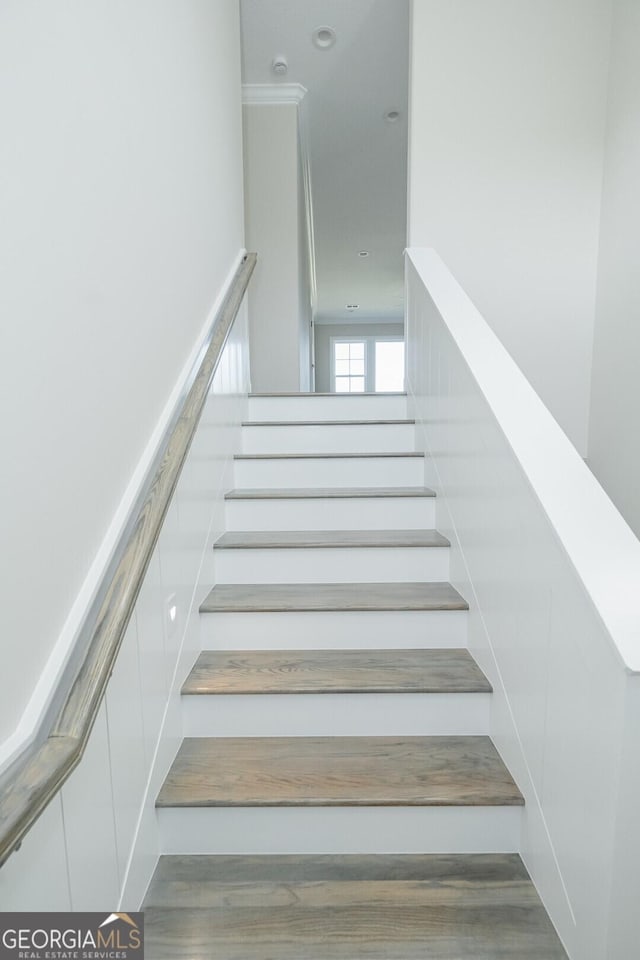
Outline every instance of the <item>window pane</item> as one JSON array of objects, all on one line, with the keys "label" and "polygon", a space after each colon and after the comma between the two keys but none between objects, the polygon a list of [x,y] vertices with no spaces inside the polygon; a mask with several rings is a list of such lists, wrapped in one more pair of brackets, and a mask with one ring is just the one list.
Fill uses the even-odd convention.
[{"label": "window pane", "polygon": [[350,377],[335,377],[335,392],[350,392]]},{"label": "window pane", "polygon": [[350,344],[350,355],[351,359],[357,359],[364,360],[364,351],[365,347],[364,342],[359,342]]},{"label": "window pane", "polygon": [[335,366],[335,372],[336,376],[347,376],[350,372],[350,364],[348,359],[336,359]]},{"label": "window pane", "polygon": [[365,372],[364,363],[364,359],[358,359],[354,360],[352,359],[350,363],[350,369],[349,371],[351,375],[357,375],[364,376]]},{"label": "window pane", "polygon": [[349,343],[334,343],[335,354],[334,355],[336,360],[341,359],[349,359]]},{"label": "window pane", "polygon": [[404,341],[376,341],[375,346],[375,392],[400,392],[404,390]]},{"label": "window pane", "polygon": [[351,392],[364,392],[364,377],[351,377]]}]

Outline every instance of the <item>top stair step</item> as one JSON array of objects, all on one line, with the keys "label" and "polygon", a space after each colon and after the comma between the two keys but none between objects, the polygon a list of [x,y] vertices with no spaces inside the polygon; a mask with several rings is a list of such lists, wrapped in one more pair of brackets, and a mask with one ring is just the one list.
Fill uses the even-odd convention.
[{"label": "top stair step", "polygon": [[407,398],[405,394],[275,394],[271,395],[250,395],[248,405],[248,415],[246,419],[251,421],[332,420],[364,419],[368,420],[391,419],[405,419],[407,415]]}]

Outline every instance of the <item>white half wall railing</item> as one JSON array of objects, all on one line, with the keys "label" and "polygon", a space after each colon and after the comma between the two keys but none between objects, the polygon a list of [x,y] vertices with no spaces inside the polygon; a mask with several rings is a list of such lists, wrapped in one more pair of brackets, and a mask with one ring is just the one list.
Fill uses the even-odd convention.
[{"label": "white half wall railing", "polygon": [[625,960],[638,954],[637,912],[640,901],[640,654],[640,544],[546,407],[434,250],[411,247],[406,256],[407,387],[420,447],[427,455],[427,483],[437,490],[437,526],[452,542],[452,581],[470,603],[469,646],[494,686],[491,733],[526,798],[520,852],[572,960]]}]

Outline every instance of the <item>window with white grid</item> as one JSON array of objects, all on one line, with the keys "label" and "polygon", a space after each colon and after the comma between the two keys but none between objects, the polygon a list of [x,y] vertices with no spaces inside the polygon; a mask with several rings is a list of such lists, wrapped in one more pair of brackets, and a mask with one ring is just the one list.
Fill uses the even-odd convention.
[{"label": "window with white grid", "polygon": [[333,344],[333,367],[334,391],[340,393],[360,393],[365,392],[366,364],[366,344],[365,340],[353,341],[343,341],[335,340]]}]

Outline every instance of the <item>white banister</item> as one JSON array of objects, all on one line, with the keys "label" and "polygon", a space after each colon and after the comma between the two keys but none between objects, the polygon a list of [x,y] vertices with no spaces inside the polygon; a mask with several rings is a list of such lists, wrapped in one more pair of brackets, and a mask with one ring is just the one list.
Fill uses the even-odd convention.
[{"label": "white banister", "polygon": [[636,596],[640,580],[640,542],[618,511],[514,361],[434,250],[415,247],[407,252],[410,268],[419,277],[484,396],[605,626],[626,668],[632,673],[640,673],[640,612]]}]

